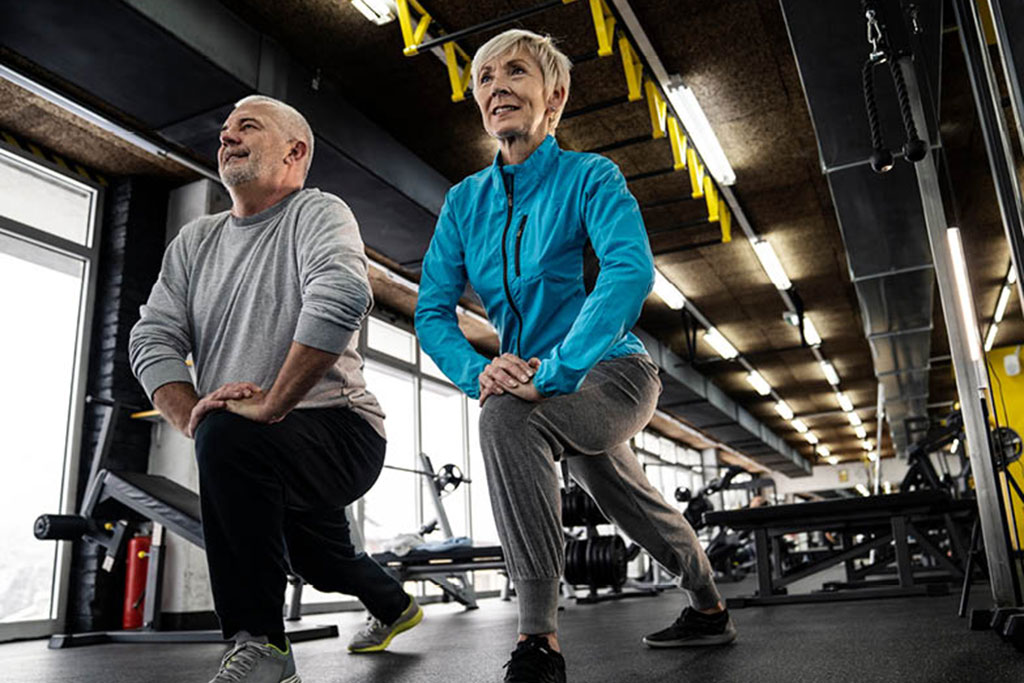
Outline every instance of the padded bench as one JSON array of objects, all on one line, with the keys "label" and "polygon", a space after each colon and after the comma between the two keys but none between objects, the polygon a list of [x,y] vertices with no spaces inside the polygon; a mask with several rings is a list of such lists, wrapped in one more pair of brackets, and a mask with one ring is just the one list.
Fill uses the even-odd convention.
[{"label": "padded bench", "polygon": [[[974,500],[955,500],[941,491],[919,491],[907,493],[706,513],[706,523],[754,532],[757,557],[758,590],[755,595],[728,600],[729,607],[784,604],[948,593],[948,582],[962,579],[967,555],[966,533],[976,517],[976,505]],[[836,532],[842,539],[841,547],[825,552],[814,552],[813,558],[792,567],[785,566],[783,535],[813,531]],[[809,593],[789,595],[787,586],[840,564],[846,567],[846,582],[825,584],[824,589]],[[874,550],[874,560],[858,568],[854,561],[867,556]],[[895,577],[877,578],[891,571],[894,563]],[[915,554],[923,560],[916,564],[912,561]]]}]

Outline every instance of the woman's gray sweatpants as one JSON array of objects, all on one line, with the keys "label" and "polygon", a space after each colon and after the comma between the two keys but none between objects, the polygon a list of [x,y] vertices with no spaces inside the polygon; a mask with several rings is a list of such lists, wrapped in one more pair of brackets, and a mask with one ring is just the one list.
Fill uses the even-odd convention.
[{"label": "woman's gray sweatpants", "polygon": [[649,482],[628,440],[646,426],[655,410],[661,387],[657,366],[645,355],[633,355],[601,362],[590,371],[578,392],[531,403],[508,394],[490,396],[485,402],[479,421],[481,442],[496,525],[519,601],[519,633],[532,634],[556,632],[559,583],[565,561],[557,460],[566,455],[570,474],[594,499],[603,513],[628,537],[648,551],[655,560],[680,578],[680,585],[692,593],[694,606],[700,610],[716,606],[720,599],[708,560],[687,520]]}]

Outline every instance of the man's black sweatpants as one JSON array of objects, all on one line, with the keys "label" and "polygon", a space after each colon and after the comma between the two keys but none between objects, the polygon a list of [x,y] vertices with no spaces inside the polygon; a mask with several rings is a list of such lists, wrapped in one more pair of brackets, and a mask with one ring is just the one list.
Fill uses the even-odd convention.
[{"label": "man's black sweatpants", "polygon": [[409,602],[400,584],[364,553],[354,551],[344,507],[366,494],[378,477],[384,462],[386,441],[363,419],[347,408],[297,409],[275,424],[260,424],[228,412],[211,413],[200,423],[194,438],[199,471],[204,537],[215,606],[226,639],[241,631],[277,638],[284,630],[282,613],[288,568],[319,590],[356,595],[373,615],[387,624],[397,619]]}]

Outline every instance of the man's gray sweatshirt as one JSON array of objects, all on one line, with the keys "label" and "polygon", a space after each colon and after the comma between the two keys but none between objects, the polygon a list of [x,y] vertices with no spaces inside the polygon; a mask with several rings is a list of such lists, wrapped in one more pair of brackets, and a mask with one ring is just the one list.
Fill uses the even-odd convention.
[{"label": "man's gray sweatshirt", "polygon": [[192,353],[198,395],[205,395],[229,382],[248,381],[270,390],[293,341],[340,356],[337,362],[300,402],[296,408],[347,406],[362,416],[383,436],[384,415],[375,397],[366,388],[355,334],[373,304],[368,278],[368,265],[355,217],[339,197],[310,188],[294,193],[258,215],[238,219],[227,212],[201,217],[188,223],[167,247],[158,279],[130,337],[129,351],[132,370],[151,399],[158,387],[171,382],[193,382],[185,358]]}]

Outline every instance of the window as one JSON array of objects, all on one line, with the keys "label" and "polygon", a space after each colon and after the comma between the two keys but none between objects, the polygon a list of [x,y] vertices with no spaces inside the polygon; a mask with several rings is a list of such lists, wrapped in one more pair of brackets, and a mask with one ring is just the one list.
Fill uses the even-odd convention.
[{"label": "window", "polygon": [[74,491],[67,484],[79,451],[92,298],[95,287],[96,216],[100,200],[99,188],[64,175],[53,166],[0,146],[0,292],[0,316],[4,331],[0,336],[0,355],[4,364],[0,411],[5,426],[0,431],[0,467],[18,474],[0,479],[0,593],[0,638],[45,635],[56,631],[66,584],[67,544],[40,543],[32,535],[33,520],[41,513],[73,512]]},{"label": "window", "polygon": [[[386,415],[387,448],[385,464],[410,469],[420,469],[416,457],[416,443],[414,432],[416,423],[414,379],[411,374],[373,361],[367,361],[364,371],[368,389],[376,396]],[[368,552],[382,551],[384,543],[403,533],[413,533],[417,531],[416,491],[419,475],[404,471],[385,468],[374,486],[364,497],[364,541]]]},{"label": "window", "polygon": [[94,210],[97,194],[95,190],[77,181],[71,180],[32,161],[8,153],[0,152],[0,215],[24,225],[85,247],[90,245]]},{"label": "window", "polygon": [[367,344],[371,348],[408,363],[414,363],[416,352],[416,340],[414,335],[376,318],[370,317],[367,324]]},{"label": "window", "polygon": [[[467,470],[464,435],[465,429],[463,414],[465,399],[462,393],[453,387],[429,380],[422,380],[420,398],[422,444],[421,449],[430,459],[434,470],[439,471],[446,464],[455,464],[463,473]],[[445,513],[448,518],[453,536],[470,536],[468,512],[468,486],[462,484],[455,491],[444,496],[443,501]],[[436,516],[432,495],[426,487],[431,484],[422,477],[423,493],[422,497],[423,503],[422,518],[427,522]]]}]

